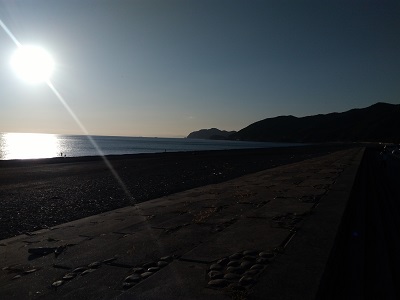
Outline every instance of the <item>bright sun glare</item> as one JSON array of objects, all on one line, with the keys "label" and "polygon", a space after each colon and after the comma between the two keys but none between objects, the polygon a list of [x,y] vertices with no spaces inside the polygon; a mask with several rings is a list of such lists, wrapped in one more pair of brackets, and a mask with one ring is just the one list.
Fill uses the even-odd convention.
[{"label": "bright sun glare", "polygon": [[21,78],[31,84],[35,84],[47,81],[50,77],[53,71],[54,66],[54,62],[52,58],[48,52],[42,48],[37,46],[19,46],[17,50],[14,53],[11,59],[11,65],[13,69],[17,74]]}]

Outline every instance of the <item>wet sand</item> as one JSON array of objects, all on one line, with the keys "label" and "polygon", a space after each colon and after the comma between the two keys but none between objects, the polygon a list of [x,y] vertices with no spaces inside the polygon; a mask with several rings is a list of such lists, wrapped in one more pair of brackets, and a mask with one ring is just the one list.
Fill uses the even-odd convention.
[{"label": "wet sand", "polygon": [[285,148],[281,148],[188,152],[108,156],[108,160],[126,188],[126,192],[100,157],[61,158],[29,160],[0,161],[0,237],[2,239],[67,222],[107,211],[208,184],[217,183],[262,170],[319,156],[349,147],[344,145],[322,145]]}]

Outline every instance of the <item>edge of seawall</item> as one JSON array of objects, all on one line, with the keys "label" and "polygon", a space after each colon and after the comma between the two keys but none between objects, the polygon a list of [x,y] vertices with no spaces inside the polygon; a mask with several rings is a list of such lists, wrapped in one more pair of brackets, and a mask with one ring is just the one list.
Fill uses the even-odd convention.
[{"label": "edge of seawall", "polygon": [[300,230],[296,233],[296,237],[290,242],[286,248],[284,253],[277,259],[275,264],[270,266],[273,270],[262,279],[261,288],[257,289],[250,299],[278,299],[282,300],[295,299],[316,299],[330,256],[334,249],[337,238],[340,233],[345,211],[349,203],[351,192],[366,148],[362,148],[353,158],[349,166],[337,180],[330,190],[320,201],[313,213],[312,217],[305,221]]}]

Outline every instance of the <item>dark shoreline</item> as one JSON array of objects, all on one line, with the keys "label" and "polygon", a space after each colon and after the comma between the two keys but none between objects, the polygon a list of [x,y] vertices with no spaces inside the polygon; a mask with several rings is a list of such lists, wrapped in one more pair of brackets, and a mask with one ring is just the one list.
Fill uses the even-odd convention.
[{"label": "dark shoreline", "polygon": [[175,152],[148,154],[114,155],[106,157],[129,191],[131,198],[125,193],[109,170],[101,157],[74,157],[45,159],[0,161],[0,226],[0,240],[23,233],[37,230],[118,208],[204,185],[217,183],[262,170],[315,157],[355,146],[351,145],[332,144],[322,145],[259,149],[243,149],[188,152]]}]

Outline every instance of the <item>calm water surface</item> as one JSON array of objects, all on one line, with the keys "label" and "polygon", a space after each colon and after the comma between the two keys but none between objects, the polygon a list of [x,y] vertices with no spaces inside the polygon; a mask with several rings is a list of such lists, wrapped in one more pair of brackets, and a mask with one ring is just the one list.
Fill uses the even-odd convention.
[{"label": "calm water surface", "polygon": [[192,151],[234,149],[257,148],[264,148],[288,146],[294,146],[300,144],[278,143],[245,142],[233,141],[222,141],[176,138],[153,138],[131,137],[99,136],[92,136],[93,141],[97,144],[98,149],[96,149],[87,136],[75,135],[42,134],[28,133],[0,133],[0,160],[42,158],[48,158],[61,156],[61,155],[70,157],[118,154],[129,154],[144,153]]}]

